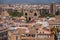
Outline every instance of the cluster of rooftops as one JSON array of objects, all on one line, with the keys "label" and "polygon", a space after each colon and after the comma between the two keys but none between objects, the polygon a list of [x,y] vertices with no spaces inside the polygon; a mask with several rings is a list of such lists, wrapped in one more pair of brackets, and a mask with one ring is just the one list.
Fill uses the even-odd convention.
[{"label": "cluster of rooftops", "polygon": [[50,24],[54,24],[56,22],[56,18],[52,17],[54,18],[42,18],[36,19],[32,18],[28,24],[26,18],[22,16],[23,17],[16,17],[6,16],[2,16],[4,17],[0,17],[1,18],[0,21],[0,32],[3,30],[7,29],[10,30],[14,30],[20,28],[21,29],[25,29],[27,31],[24,31],[29,33],[30,29],[29,31],[30,28],[31,30],[34,29],[38,30],[39,33],[39,31],[44,33],[45,31],[46,34],[50,34],[51,32],[50,31],[51,27]]}]

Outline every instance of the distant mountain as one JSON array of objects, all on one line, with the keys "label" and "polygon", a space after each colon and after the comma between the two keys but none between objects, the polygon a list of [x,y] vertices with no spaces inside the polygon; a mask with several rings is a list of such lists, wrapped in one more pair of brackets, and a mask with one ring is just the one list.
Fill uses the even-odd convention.
[{"label": "distant mountain", "polygon": [[0,4],[4,4],[2,3],[9,4],[13,4],[17,3],[28,4],[46,4],[54,2],[60,4],[60,0],[0,0]]}]

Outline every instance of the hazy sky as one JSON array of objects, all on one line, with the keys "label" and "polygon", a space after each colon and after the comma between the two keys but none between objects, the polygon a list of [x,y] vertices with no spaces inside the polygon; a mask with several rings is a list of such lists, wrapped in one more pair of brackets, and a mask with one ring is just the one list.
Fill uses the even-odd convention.
[{"label": "hazy sky", "polygon": [[35,4],[34,3],[38,4],[41,3],[45,4],[52,3],[52,2],[59,3],[60,5],[60,0],[0,0],[0,3],[9,3],[7,4],[14,3],[29,3],[27,4],[31,3]]}]

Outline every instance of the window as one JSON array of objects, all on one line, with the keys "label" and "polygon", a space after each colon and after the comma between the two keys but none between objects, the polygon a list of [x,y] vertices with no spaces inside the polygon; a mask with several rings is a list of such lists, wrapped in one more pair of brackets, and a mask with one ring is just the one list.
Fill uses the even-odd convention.
[{"label": "window", "polygon": [[31,20],[30,16],[29,19],[30,20]]},{"label": "window", "polygon": [[27,39],[23,39],[21,40],[25,40]]},{"label": "window", "polygon": [[35,34],[32,34],[32,37],[35,37]]},{"label": "window", "polygon": [[27,13],[24,14],[27,16]]},{"label": "window", "polygon": [[2,37],[2,33],[0,33],[0,37]]},{"label": "window", "polygon": [[13,25],[12,25],[11,27],[17,27]]},{"label": "window", "polygon": [[35,37],[35,34],[26,34],[27,37]]},{"label": "window", "polygon": [[16,36],[16,40],[18,40],[18,36]]},{"label": "window", "polygon": [[2,36],[7,36],[7,31],[5,32],[4,33],[3,31]]},{"label": "window", "polygon": [[26,34],[27,37],[31,36],[29,35],[31,34]]},{"label": "window", "polygon": [[20,25],[20,27],[28,27],[25,25]]},{"label": "window", "polygon": [[2,25],[4,24],[0,24],[0,27],[4,26]]},{"label": "window", "polygon": [[37,13],[34,13],[34,16],[37,16]]},{"label": "window", "polygon": [[15,20],[15,18],[12,18],[12,20]]},{"label": "window", "polygon": [[26,19],[28,18],[26,17],[25,17]]}]

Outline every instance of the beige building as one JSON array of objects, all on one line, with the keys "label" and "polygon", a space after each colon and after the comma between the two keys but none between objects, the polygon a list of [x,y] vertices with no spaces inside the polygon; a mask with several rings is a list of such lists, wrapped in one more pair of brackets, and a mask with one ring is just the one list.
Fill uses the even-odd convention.
[{"label": "beige building", "polygon": [[57,7],[55,3],[52,3],[50,6],[50,13],[54,14],[55,15]]},{"label": "beige building", "polygon": [[8,40],[21,40],[21,33],[19,29],[15,30],[16,29],[10,29],[8,32]]},{"label": "beige building", "polygon": [[27,10],[22,11],[24,12],[24,17],[25,17],[29,20],[31,20],[33,18],[38,18],[40,15],[40,11],[38,11],[35,9],[30,9],[32,10],[29,9]]},{"label": "beige building", "polygon": [[28,31],[30,30],[26,30],[25,28],[14,27],[16,28],[11,28],[8,32],[8,40],[44,40],[42,39],[47,40],[54,40],[54,35],[49,34],[47,33],[48,34],[43,33],[43,30],[41,33],[37,33],[36,35],[36,31],[32,29],[33,30]]},{"label": "beige building", "polygon": [[[54,33],[55,32],[49,31],[53,28],[47,27],[44,28],[42,25],[43,24],[37,24],[25,23],[26,24],[21,24],[20,27],[10,27],[8,33],[8,40],[54,40]],[[23,17],[19,18],[22,20],[21,18]],[[24,20],[26,19],[24,18],[23,18]]]},{"label": "beige building", "polygon": [[6,11],[2,11],[1,15],[4,16],[9,16],[9,13]]}]

